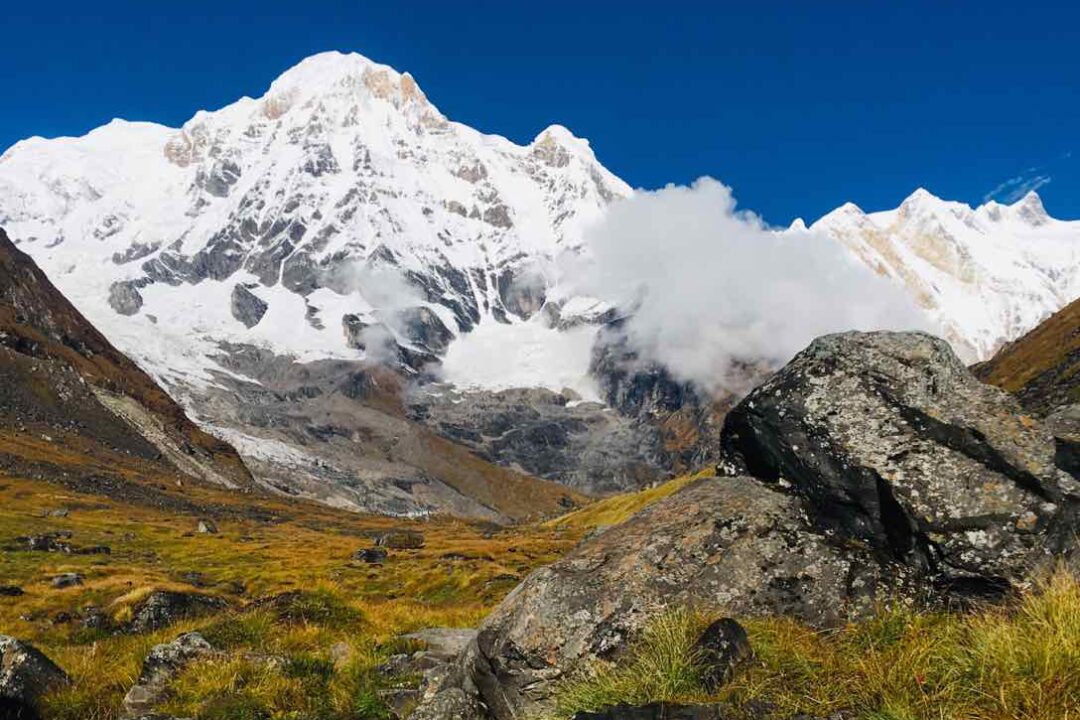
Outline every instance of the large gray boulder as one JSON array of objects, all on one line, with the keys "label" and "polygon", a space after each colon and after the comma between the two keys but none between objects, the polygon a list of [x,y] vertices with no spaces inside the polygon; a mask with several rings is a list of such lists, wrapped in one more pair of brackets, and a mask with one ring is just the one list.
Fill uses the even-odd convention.
[{"label": "large gray boulder", "polygon": [[722,447],[733,470],[765,479],[802,498],[818,526],[873,547],[886,556],[924,572],[943,592],[995,594],[1024,579],[1034,566],[1071,549],[1075,543],[1080,485],[1055,465],[1055,445],[1047,428],[1022,412],[1014,397],[977,381],[944,341],[923,333],[842,333],[819,338],[729,413],[722,434]]},{"label": "large gray boulder", "polygon": [[483,624],[477,638],[459,661],[459,674],[448,679],[445,687],[474,688],[492,716],[501,720],[541,714],[560,680],[602,658],[617,656],[647,623],[669,608],[689,605],[735,616],[791,614],[819,626],[833,625],[872,607],[875,602],[906,592],[904,567],[880,562],[870,547],[837,543],[812,525],[799,499],[772,489],[751,477],[702,479],[583,544],[551,566],[537,570],[515,589]]},{"label": "large gray boulder", "polygon": [[0,635],[0,718],[23,718],[27,720],[38,717],[39,702],[43,695],[52,689],[68,682],[68,676],[42,653],[32,646],[8,635]]},{"label": "large gray boulder", "polygon": [[441,706],[461,708],[459,692],[471,693],[489,717],[506,720],[544,715],[560,681],[602,659],[617,658],[636,634],[666,609],[688,605],[735,617],[785,614],[821,628],[867,613],[879,602],[943,603],[1000,594],[1029,577],[1034,568],[1074,549],[1078,500],[1077,482],[1054,465],[1055,446],[1050,433],[1003,392],[979,383],[941,340],[919,333],[851,333],[821,338],[737,406],[727,417],[722,438],[725,476],[698,481],[584,543],[555,564],[535,571],[494,611],[437,692],[420,706],[427,719]]}]

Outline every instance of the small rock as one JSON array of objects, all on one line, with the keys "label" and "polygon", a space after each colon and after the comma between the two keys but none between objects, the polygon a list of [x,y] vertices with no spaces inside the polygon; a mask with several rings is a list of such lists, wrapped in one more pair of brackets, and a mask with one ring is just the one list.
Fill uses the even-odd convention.
[{"label": "small rock", "polygon": [[197,532],[201,534],[218,534],[218,529],[216,525],[212,520],[206,519],[200,519],[197,528]]},{"label": "small rock", "polygon": [[460,655],[471,642],[476,639],[478,633],[477,629],[461,628],[429,628],[400,636],[404,639],[420,642],[425,646],[427,654],[443,660],[450,660]]},{"label": "small rock", "polygon": [[329,649],[329,657],[336,670],[340,670],[348,664],[354,655],[352,646],[345,642],[336,642]]},{"label": "small rock", "polygon": [[73,554],[86,555],[96,555],[100,554],[107,555],[111,555],[111,547],[104,545],[95,545],[75,549]]},{"label": "small rock", "polygon": [[81,616],[81,623],[83,628],[88,629],[105,629],[111,624],[111,620],[108,615],[99,608],[95,606],[88,606],[83,609]]},{"label": "small rock", "polygon": [[10,549],[22,549],[37,552],[53,552],[72,553],[72,545],[64,540],[72,538],[72,533],[68,531],[61,531],[52,533],[19,537],[15,539],[15,545]]},{"label": "small rock", "polygon": [[81,585],[83,584],[84,580],[83,576],[77,573],[63,573],[54,577],[51,582],[52,587],[60,589]]},{"label": "small rock", "polygon": [[419,691],[414,688],[390,688],[377,691],[378,696],[390,710],[392,715],[397,718],[403,718],[407,716],[407,711],[414,705],[419,696]]},{"label": "small rock", "polygon": [[701,683],[710,693],[714,692],[730,679],[738,665],[752,656],[752,651],[747,634],[743,627],[733,619],[723,618],[709,625],[694,644],[693,651],[699,659],[702,669]]},{"label": "small rock", "polygon": [[382,564],[388,559],[388,550],[378,547],[358,550],[353,555],[353,560],[371,564]]},{"label": "small rock", "polygon": [[194,660],[210,655],[213,651],[212,646],[198,633],[192,632],[180,636],[172,642],[155,646],[147,656],[136,684],[128,692],[123,701],[125,713],[130,716],[145,715],[168,696],[169,684],[181,670]]},{"label": "small rock", "polygon": [[69,514],[69,510],[65,508],[56,509],[50,510],[45,513],[45,517],[58,518],[66,518]]},{"label": "small rock", "polygon": [[418,549],[424,547],[425,541],[423,534],[419,532],[410,530],[395,530],[378,535],[375,539],[374,544],[379,547],[383,547],[393,549]]},{"label": "small rock", "polygon": [[0,596],[15,597],[21,596],[25,593],[22,588],[14,585],[0,585]]},{"label": "small rock", "polygon": [[0,635],[0,718],[37,718],[38,703],[42,695],[57,686],[68,682],[68,676],[50,660],[33,646],[6,635]]},{"label": "small rock", "polygon": [[579,712],[573,716],[573,720],[723,720],[730,716],[725,712],[726,708],[717,704],[683,705],[668,703],[652,703],[638,706],[621,704],[605,708],[597,712]]}]

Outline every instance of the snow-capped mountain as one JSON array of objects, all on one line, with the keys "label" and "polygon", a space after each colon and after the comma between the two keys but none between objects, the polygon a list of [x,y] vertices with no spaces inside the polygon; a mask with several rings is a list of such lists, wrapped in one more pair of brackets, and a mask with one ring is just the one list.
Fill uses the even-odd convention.
[{"label": "snow-capped mountain", "polygon": [[302,358],[349,357],[400,349],[418,361],[444,352],[452,339],[481,325],[526,321],[543,305],[560,255],[581,248],[583,228],[630,188],[598,164],[588,144],[560,126],[548,127],[525,147],[448,120],[425,96],[411,76],[357,55],[332,52],[310,57],[280,76],[260,99],[245,98],[215,112],[199,112],[180,129],[117,120],[80,138],[28,139],[0,156],[0,221],[92,321],[146,366],[168,382],[207,382],[205,356],[216,353],[219,341],[262,344]]},{"label": "snow-capped mountain", "polygon": [[1004,344],[1018,337],[1080,295],[1080,221],[1062,221],[1049,217],[1034,191],[1011,206],[990,202],[975,209],[964,203],[941,200],[924,189],[917,190],[895,210],[866,213],[850,202],[821,218],[809,228],[838,239],[872,269],[903,284],[920,307],[939,323],[953,346],[967,361],[985,360]]},{"label": "snow-capped mountain", "polygon": [[[191,415],[235,446],[263,485],[348,507],[405,514],[442,510],[485,516],[520,512],[497,503],[498,489],[518,481],[502,468],[478,491],[473,481],[491,470],[475,457],[593,491],[650,483],[677,468],[704,463],[725,399],[707,399],[660,368],[642,368],[618,334],[617,309],[603,300],[576,294],[566,272],[590,254],[587,228],[633,190],[599,163],[587,143],[560,126],[548,127],[526,146],[449,121],[428,99],[411,76],[354,54],[324,53],[306,59],[276,79],[263,96],[192,116],[180,129],[116,120],[79,138],[26,139],[0,155],[0,225],[95,326],[179,398]],[[1013,206],[990,204],[975,209],[918,191],[894,211],[865,213],[850,203],[823,217],[809,229],[840,242],[869,267],[903,285],[969,360],[983,359],[1080,294],[1080,223],[1052,220],[1033,194]],[[453,389],[439,384],[417,400],[371,365],[420,369],[434,362]],[[762,358],[746,358],[747,366],[763,372]],[[488,395],[468,397],[458,391],[478,387]]]}]

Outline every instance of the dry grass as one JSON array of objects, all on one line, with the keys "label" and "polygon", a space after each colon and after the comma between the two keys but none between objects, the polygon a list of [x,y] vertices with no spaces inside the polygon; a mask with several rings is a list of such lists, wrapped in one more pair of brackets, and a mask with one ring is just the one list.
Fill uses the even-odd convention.
[{"label": "dry grass", "polygon": [[612,496],[595,502],[583,508],[547,522],[545,527],[587,530],[619,525],[641,510],[676,492],[696,480],[714,475],[711,469],[699,473],[682,476],[656,486],[636,492]]},{"label": "dry grass", "polygon": [[909,609],[884,609],[870,619],[829,634],[818,633],[785,618],[759,619],[745,622],[757,659],[718,694],[710,698],[700,687],[690,648],[702,621],[684,611],[667,616],[641,638],[622,664],[597,667],[590,676],[568,683],[561,694],[560,716],[617,702],[682,701],[718,701],[730,703],[734,715],[754,702],[768,703],[784,718],[804,713],[819,718],[844,710],[844,716],[864,720],[1068,720],[1080,717],[1080,579],[1062,570],[1011,604],[970,614],[921,614]]},{"label": "dry grass", "polygon": [[[361,516],[306,503],[258,498],[205,488],[185,487],[187,498],[206,510],[202,513],[139,505],[76,492],[42,481],[0,477],[0,546],[21,535],[68,530],[74,546],[109,545],[111,555],[75,555],[9,550],[0,554],[0,584],[15,584],[27,591],[22,597],[0,597],[0,631],[34,643],[72,676],[74,685],[50,698],[47,718],[107,720],[117,717],[122,696],[133,683],[150,646],[196,629],[230,653],[211,667],[194,668],[183,676],[168,710],[180,716],[215,718],[337,718],[376,717],[385,710],[377,693],[381,679],[372,670],[395,650],[397,635],[429,626],[475,626],[533,567],[553,561],[575,543],[580,534],[573,529],[524,526],[506,530],[445,518],[416,522]],[[218,615],[179,623],[161,632],[139,636],[87,630],[77,621],[56,621],[63,612],[75,616],[94,605],[120,624],[130,618],[132,608],[153,589],[195,590],[227,599],[235,610]],[[351,561],[353,552],[372,545],[372,535],[399,527],[423,532],[426,546],[416,550],[391,550],[388,562],[380,567]],[[268,609],[246,608],[255,598],[292,591],[304,591],[299,608],[283,619]],[[71,571],[85,576],[84,585],[59,591],[48,584],[53,575]],[[196,534],[197,519],[206,513],[214,517],[219,534]],[[45,517],[46,510],[69,509],[68,517]]]}]

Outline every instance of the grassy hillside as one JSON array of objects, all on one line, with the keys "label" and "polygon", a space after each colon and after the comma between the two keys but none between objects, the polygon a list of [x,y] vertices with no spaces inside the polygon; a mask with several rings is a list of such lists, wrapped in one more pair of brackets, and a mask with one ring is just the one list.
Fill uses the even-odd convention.
[{"label": "grassy hillside", "polygon": [[1023,404],[1033,412],[1044,414],[1064,404],[1080,402],[1080,298],[1045,321],[1026,335],[1003,348],[989,361],[976,366],[975,372],[983,380],[1017,394]]},{"label": "grassy hillside", "polygon": [[[183,675],[168,710],[182,716],[213,718],[267,717],[326,718],[378,717],[385,712],[377,690],[388,681],[373,670],[399,647],[398,634],[432,626],[474,626],[531,568],[550,562],[576,542],[574,529],[531,526],[506,530],[448,519],[408,522],[360,516],[310,504],[245,497],[207,487],[159,488],[151,503],[134,503],[24,478],[0,477],[0,545],[11,545],[18,536],[68,530],[75,547],[108,545],[112,554],[81,555],[9,549],[0,554],[0,584],[21,586],[26,595],[0,598],[0,631],[34,643],[73,676],[73,687],[51,698],[49,717],[85,720],[116,718],[121,698],[131,685],[150,646],[196,629],[228,654],[208,668],[196,666]],[[146,635],[119,634],[82,627],[89,606],[97,608],[113,623],[124,623],[136,603],[153,589],[181,589],[223,598],[233,609]],[[371,547],[373,535],[392,529],[413,529],[425,534],[425,547],[415,550],[392,550],[385,565],[370,565],[350,559],[356,550]],[[52,588],[50,578],[65,571],[83,574],[85,584],[67,589]],[[258,605],[257,599],[297,591],[303,594],[285,607]],[[212,518],[218,534],[196,533],[199,518]],[[282,659],[271,665],[258,659],[267,655]],[[45,516],[66,509],[66,517]]]}]

